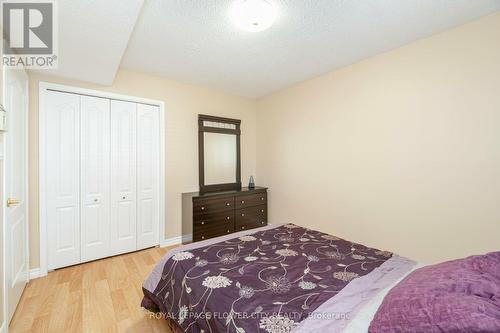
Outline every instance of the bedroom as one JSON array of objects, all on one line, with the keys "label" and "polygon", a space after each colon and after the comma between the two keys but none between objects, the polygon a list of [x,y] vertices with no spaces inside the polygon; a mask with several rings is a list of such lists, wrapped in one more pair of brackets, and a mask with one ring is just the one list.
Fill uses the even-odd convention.
[{"label": "bedroom", "polygon": [[[36,2],[2,1],[3,37],[0,130],[0,220],[0,332],[138,332],[244,332],[423,332],[500,332],[500,173],[500,90],[500,0],[325,1],[251,0],[198,1],[142,0],[103,1],[61,0]],[[342,298],[365,293],[365,288],[377,291],[355,304]],[[294,292],[300,300],[290,305],[276,304],[290,301]],[[183,279],[191,267],[198,279]],[[157,280],[171,268],[172,276]],[[208,304],[209,310],[198,308],[197,303]],[[248,189],[251,176],[257,188]],[[433,305],[432,318],[424,316]]]}]

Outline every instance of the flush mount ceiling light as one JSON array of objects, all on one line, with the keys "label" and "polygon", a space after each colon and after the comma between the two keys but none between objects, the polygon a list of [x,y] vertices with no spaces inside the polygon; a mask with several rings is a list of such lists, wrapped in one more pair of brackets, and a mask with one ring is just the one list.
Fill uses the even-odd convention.
[{"label": "flush mount ceiling light", "polygon": [[276,18],[277,14],[275,7],[268,1],[264,0],[238,0],[233,3],[230,13],[231,18],[235,25],[244,30],[252,32],[257,32],[265,30],[272,26]]}]

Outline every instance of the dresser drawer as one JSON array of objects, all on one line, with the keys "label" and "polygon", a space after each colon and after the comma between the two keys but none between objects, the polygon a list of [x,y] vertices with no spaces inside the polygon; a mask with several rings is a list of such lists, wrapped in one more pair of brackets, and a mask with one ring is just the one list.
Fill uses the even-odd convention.
[{"label": "dresser drawer", "polygon": [[228,210],[220,212],[208,213],[201,213],[194,215],[193,216],[193,224],[203,224],[201,225],[208,223],[209,221],[224,220],[228,222],[234,223],[234,210],[232,209],[233,210]]},{"label": "dresser drawer", "polygon": [[211,213],[234,209],[234,197],[227,197],[216,199],[211,199],[195,200],[193,203],[193,213],[196,214],[211,214]]},{"label": "dresser drawer", "polygon": [[228,222],[225,220],[212,220],[203,225],[199,224],[193,226],[193,241],[198,241],[212,238],[232,233],[234,232],[234,222]]},{"label": "dresser drawer", "polygon": [[267,193],[265,192],[259,192],[261,193],[257,193],[248,195],[235,196],[235,205],[236,209],[251,207],[259,205],[267,204]]},{"label": "dresser drawer", "polygon": [[234,224],[234,215],[235,213],[233,209],[228,211],[219,212],[211,213],[201,214],[193,216],[193,224],[196,226],[200,226],[221,223],[223,222],[226,223]]},{"label": "dresser drawer", "polygon": [[262,205],[241,209],[236,210],[235,219],[235,231],[238,231],[250,229],[267,225],[267,205]]}]

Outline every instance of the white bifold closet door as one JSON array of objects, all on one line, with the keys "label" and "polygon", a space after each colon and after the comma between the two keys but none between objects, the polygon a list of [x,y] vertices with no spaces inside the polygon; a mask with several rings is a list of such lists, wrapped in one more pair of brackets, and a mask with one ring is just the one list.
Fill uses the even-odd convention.
[{"label": "white bifold closet door", "polygon": [[150,105],[137,104],[137,181],[138,208],[137,241],[137,249],[142,249],[153,246],[159,243],[158,227],[159,223],[159,154],[159,107]]},{"label": "white bifold closet door", "polygon": [[107,256],[110,252],[110,124],[110,99],[86,96],[81,96],[81,205],[81,261],[84,262]]},{"label": "white bifold closet door", "polygon": [[48,236],[48,269],[53,269],[159,245],[160,193],[160,143],[160,107],[144,104],[47,90],[44,96],[44,133],[45,142],[43,151],[45,192],[44,196]]},{"label": "white bifold closet door", "polygon": [[80,263],[80,102],[81,96],[72,94],[48,91],[45,96],[46,100],[46,143],[46,189],[45,197],[46,207],[48,243],[48,268],[52,269]]},{"label": "white bifold closet door", "polygon": [[111,100],[111,168],[112,172],[111,179],[111,235],[110,242],[112,255],[136,250],[137,238],[137,203],[136,192],[137,186],[136,169],[137,171],[136,146],[137,138],[136,133],[137,103]]}]

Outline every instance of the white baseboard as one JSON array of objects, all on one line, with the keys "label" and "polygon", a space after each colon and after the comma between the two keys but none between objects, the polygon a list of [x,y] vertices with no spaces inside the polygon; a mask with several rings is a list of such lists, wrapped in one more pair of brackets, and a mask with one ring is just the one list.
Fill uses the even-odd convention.
[{"label": "white baseboard", "polygon": [[171,238],[167,239],[164,239],[164,240],[160,242],[160,247],[165,247],[182,244],[183,240],[182,236],[178,236],[176,237]]},{"label": "white baseboard", "polygon": [[40,277],[40,268],[32,268],[34,269],[30,269],[29,276],[29,278],[30,280],[35,279]]},{"label": "white baseboard", "polygon": [[5,333],[7,332],[6,327],[6,321],[4,320],[5,321],[1,324],[0,329],[0,333]]},{"label": "white baseboard", "polygon": [[192,242],[192,234],[185,234],[187,235],[182,235],[182,243],[188,243]]},{"label": "white baseboard", "polygon": [[183,243],[191,242],[192,240],[192,234],[186,234],[188,235],[184,235],[171,238],[163,240],[164,241],[160,242],[160,247],[164,247],[176,245],[179,245]]}]

